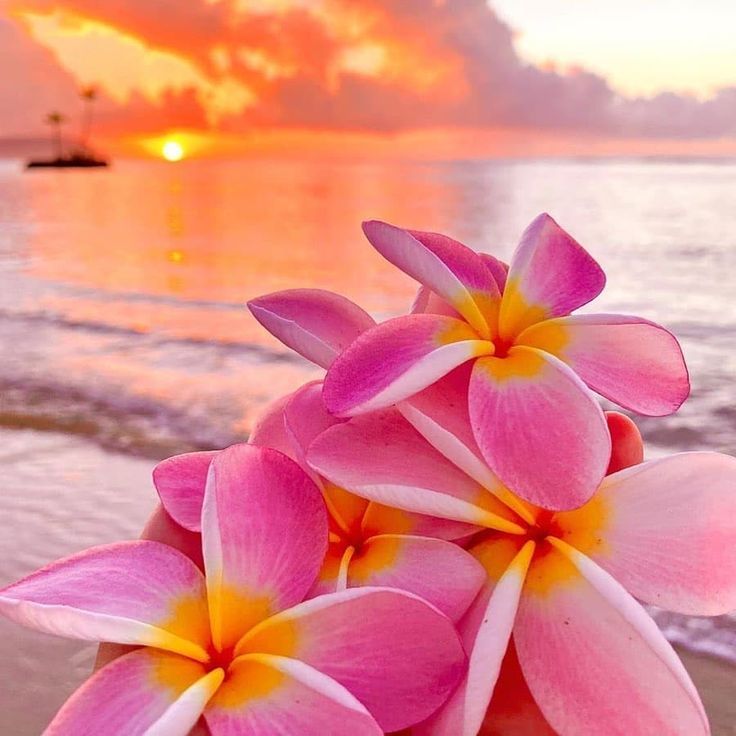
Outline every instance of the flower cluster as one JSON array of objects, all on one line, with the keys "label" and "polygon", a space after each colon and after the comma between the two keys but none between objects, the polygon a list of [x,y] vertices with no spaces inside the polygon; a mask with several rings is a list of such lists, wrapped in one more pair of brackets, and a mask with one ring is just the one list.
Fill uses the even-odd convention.
[{"label": "flower cluster", "polygon": [[640,602],[694,615],[717,615],[736,609],[736,458],[698,451],[642,463],[642,442],[631,419],[601,409],[596,393],[636,413],[659,417],[674,412],[690,393],[688,375],[678,343],[664,328],[641,318],[607,314],[570,314],[600,294],[606,277],[591,256],[546,214],[527,227],[509,266],[442,235],[368,222],[364,234],[385,258],[421,283],[409,314],[378,324],[362,309],[338,294],[302,288],[261,297],[248,304],[256,320],[289,347],[326,370],[326,376],[275,402],[260,419],[247,444],[169,458],[153,471],[168,531],[148,539],[99,547],[59,561],[0,591],[0,613],[43,632],[135,646],[99,670],[63,706],[45,733],[55,735],[187,735],[195,726],[214,736],[358,736],[400,731],[418,736],[475,736],[479,734],[709,734],[704,708],[685,669]]}]

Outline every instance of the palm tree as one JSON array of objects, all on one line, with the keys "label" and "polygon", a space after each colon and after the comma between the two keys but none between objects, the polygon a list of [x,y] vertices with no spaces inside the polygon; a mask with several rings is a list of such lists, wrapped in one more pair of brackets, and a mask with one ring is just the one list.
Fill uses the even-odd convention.
[{"label": "palm tree", "polygon": [[56,151],[56,158],[62,158],[63,154],[63,142],[62,138],[61,127],[66,121],[66,117],[58,111],[51,111],[46,117],[45,122],[53,128],[54,132],[52,139],[52,144]]},{"label": "palm tree", "polygon": [[81,89],[80,96],[85,104],[85,108],[82,127],[82,135],[81,142],[86,149],[90,137],[92,124],[94,103],[98,96],[98,92],[96,86],[88,86]]}]

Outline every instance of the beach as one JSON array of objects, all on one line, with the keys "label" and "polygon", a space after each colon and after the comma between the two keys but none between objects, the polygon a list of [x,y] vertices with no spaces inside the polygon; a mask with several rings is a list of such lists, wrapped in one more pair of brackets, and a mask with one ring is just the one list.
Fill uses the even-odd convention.
[{"label": "beach", "polygon": [[[156,501],[149,473],[157,460],[174,453],[223,447],[245,438],[267,403],[323,372],[289,352],[255,323],[243,305],[248,298],[299,285],[343,292],[381,320],[407,310],[417,286],[373,252],[360,232],[360,220],[375,217],[408,226],[444,232],[507,260],[523,228],[539,211],[549,211],[591,251],[608,275],[606,291],[586,311],[636,314],[663,323],[680,338],[691,374],[692,396],[674,417],[638,419],[650,457],[686,450],[712,449],[736,455],[736,411],[733,400],[736,369],[736,216],[728,195],[736,186],[736,163],[725,161],[508,161],[369,163],[252,160],[243,162],[193,161],[171,167],[158,162],[116,162],[109,172],[23,172],[19,161],[0,161],[0,449],[4,487],[0,500],[4,534],[0,539],[0,585],[55,559],[95,544],[135,538]],[[0,620],[0,677],[14,686],[0,692],[0,733],[28,736],[38,733],[91,668],[95,647],[37,634]],[[736,734],[736,622],[731,616],[698,620],[654,611],[657,622],[677,646],[704,699],[716,734]]]}]

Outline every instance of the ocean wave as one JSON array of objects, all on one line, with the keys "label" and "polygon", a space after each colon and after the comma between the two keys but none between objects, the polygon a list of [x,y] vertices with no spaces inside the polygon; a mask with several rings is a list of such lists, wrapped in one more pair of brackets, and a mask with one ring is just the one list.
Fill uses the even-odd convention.
[{"label": "ocean wave", "polygon": [[678,614],[651,607],[649,612],[669,641],[691,651],[713,656],[730,661],[736,664],[736,617],[732,615],[727,615],[715,617],[697,617]]},{"label": "ocean wave", "polygon": [[25,428],[66,433],[84,437],[104,448],[156,460],[175,454],[210,448],[224,447],[247,438],[231,429],[226,423],[202,421],[200,416],[195,422],[191,413],[166,403],[149,400],[131,394],[117,393],[113,398],[95,394],[61,382],[16,381],[0,378],[0,426],[8,428]]},{"label": "ocean wave", "polygon": [[174,345],[217,348],[226,351],[239,351],[250,359],[268,363],[281,362],[298,364],[304,362],[301,357],[285,348],[273,350],[268,347],[234,339],[217,339],[169,335],[159,332],[153,333],[148,331],[101,321],[72,319],[56,312],[47,311],[27,312],[0,309],[0,320],[4,329],[21,328],[41,324],[51,327],[103,335],[135,338],[146,341],[149,346],[159,346]]}]

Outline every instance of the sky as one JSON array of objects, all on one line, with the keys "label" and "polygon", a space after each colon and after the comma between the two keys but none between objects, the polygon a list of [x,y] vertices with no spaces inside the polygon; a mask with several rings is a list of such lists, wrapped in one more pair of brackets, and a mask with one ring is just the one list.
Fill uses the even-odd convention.
[{"label": "sky", "polygon": [[189,153],[228,153],[251,150],[311,150],[323,154],[343,151],[382,155],[454,156],[652,153],[736,154],[736,4],[731,0],[490,0],[107,0],[0,0],[0,137],[42,135],[44,115],[53,108],[67,112],[69,135],[81,108],[79,87],[97,86],[96,133],[106,144],[155,155],[165,140],[178,139]]}]

